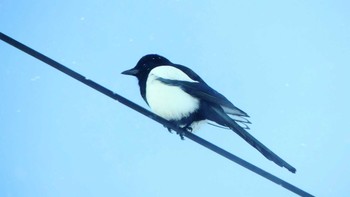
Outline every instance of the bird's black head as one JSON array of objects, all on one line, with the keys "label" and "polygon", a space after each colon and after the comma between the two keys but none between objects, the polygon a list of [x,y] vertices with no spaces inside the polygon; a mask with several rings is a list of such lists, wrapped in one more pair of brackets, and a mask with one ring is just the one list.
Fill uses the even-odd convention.
[{"label": "bird's black head", "polygon": [[152,69],[158,66],[167,65],[171,65],[172,63],[167,59],[166,58],[156,54],[150,54],[142,57],[138,62],[134,68],[122,72],[122,74],[135,76],[136,77],[140,80],[144,78],[147,78],[148,75]]},{"label": "bird's black head", "polygon": [[129,75],[137,77],[139,86],[140,88],[140,92],[144,100],[147,102],[146,95],[146,83],[148,76],[152,69],[158,66],[167,65],[172,65],[172,63],[167,59],[166,58],[159,55],[154,54],[150,54],[142,57],[138,62],[134,68],[122,72],[122,74]]}]

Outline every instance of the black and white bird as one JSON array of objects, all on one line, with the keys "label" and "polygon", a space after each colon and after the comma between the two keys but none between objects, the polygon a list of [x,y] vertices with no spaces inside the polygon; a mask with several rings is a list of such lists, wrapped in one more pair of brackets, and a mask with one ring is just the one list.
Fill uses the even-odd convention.
[{"label": "black and white bird", "polygon": [[204,121],[214,122],[222,127],[229,128],[264,155],[268,159],[274,162],[278,165],[286,168],[295,174],[296,169],[290,165],[270,150],[246,131],[250,122],[246,119],[250,117],[243,111],[232,104],[228,99],[205,83],[204,80],[193,71],[187,67],[173,63],[164,57],[154,54],[144,56],[140,59],[135,67],[129,70],[122,72],[122,74],[135,76],[138,79],[141,95],[154,113],[163,118],[191,132],[197,124]]}]

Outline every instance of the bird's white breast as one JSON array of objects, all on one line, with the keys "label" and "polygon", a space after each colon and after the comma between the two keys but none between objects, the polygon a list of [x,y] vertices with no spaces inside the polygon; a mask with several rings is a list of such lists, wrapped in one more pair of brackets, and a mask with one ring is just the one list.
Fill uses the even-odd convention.
[{"label": "bird's white breast", "polygon": [[160,77],[166,79],[180,80],[184,81],[197,82],[190,78],[181,70],[171,66],[159,66],[153,69],[152,69],[148,76],[146,84],[146,98],[149,105],[153,112],[158,115],[168,120],[179,120],[184,117],[186,117],[192,112],[193,112],[199,108],[199,101],[197,98],[193,97],[185,92],[180,88],[176,86],[167,85],[156,79]]}]

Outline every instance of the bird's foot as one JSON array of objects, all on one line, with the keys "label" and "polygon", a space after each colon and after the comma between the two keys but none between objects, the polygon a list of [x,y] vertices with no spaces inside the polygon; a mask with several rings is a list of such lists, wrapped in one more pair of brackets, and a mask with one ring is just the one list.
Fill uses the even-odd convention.
[{"label": "bird's foot", "polygon": [[[177,131],[177,133],[180,137],[183,141],[184,139],[184,132],[182,131]],[[181,128],[184,129],[188,131],[188,132],[192,132],[193,128],[192,130],[192,127],[188,126]]]},{"label": "bird's foot", "polygon": [[184,132],[180,131],[177,131],[177,134],[180,136],[181,140],[184,140]]},{"label": "bird's foot", "polygon": [[[184,132],[182,131],[176,131],[176,133],[180,136],[181,140],[184,140]],[[193,131],[192,126],[191,128],[188,124],[187,126],[181,128],[180,126],[181,129],[185,129],[186,131],[191,132]],[[172,133],[172,132],[171,128],[167,127],[166,127],[169,132]]]},{"label": "bird's foot", "polygon": [[[175,132],[179,135],[182,140],[184,140],[184,137],[183,132],[179,132],[177,131]],[[168,132],[173,133],[171,129],[171,128],[166,127],[168,131]]]},{"label": "bird's foot", "polygon": [[193,128],[189,126],[183,128],[185,129],[189,132],[192,132],[193,130]]}]

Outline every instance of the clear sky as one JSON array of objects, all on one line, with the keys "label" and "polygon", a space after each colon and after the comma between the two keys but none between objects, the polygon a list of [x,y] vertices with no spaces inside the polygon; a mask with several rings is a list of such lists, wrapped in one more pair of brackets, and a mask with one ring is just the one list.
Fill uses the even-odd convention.
[{"label": "clear sky", "polygon": [[[0,0],[0,31],[22,42],[95,81],[147,108],[140,95],[136,80],[119,73],[134,66],[141,56],[150,53],[158,53],[177,63],[190,67],[212,86],[249,114],[252,122],[250,133],[283,158],[297,168],[297,173],[293,174],[275,165],[231,131],[205,125],[196,134],[218,145],[277,176],[317,196],[348,196],[350,192],[350,135],[349,131],[350,37],[350,1],[195,1],[86,1]],[[168,133],[164,127],[6,44],[0,41],[0,89],[1,93],[0,112],[0,196],[146,196],[296,196],[283,188],[262,178],[189,140],[181,141],[177,135]]]}]

